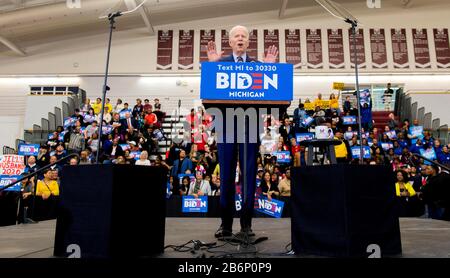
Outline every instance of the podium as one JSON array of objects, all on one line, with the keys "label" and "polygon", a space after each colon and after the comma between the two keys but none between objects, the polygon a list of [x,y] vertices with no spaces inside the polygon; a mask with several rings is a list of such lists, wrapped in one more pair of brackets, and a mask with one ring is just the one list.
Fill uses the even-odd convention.
[{"label": "podium", "polygon": [[372,246],[378,246],[381,256],[400,254],[402,250],[400,235],[397,203],[395,199],[395,182],[393,173],[390,167],[370,165],[349,165],[340,164],[332,165],[295,167],[292,172],[291,219],[292,245],[293,249],[297,254],[304,253],[326,256],[347,257],[369,257]]},{"label": "podium", "polygon": [[67,257],[72,255],[73,250],[78,250],[81,258],[106,258],[129,257],[133,258],[154,256],[164,251],[165,220],[166,206],[166,188],[167,172],[163,168],[155,167],[128,165],[91,165],[65,166],[62,172],[60,190],[60,207],[58,213],[55,240],[54,256]]}]

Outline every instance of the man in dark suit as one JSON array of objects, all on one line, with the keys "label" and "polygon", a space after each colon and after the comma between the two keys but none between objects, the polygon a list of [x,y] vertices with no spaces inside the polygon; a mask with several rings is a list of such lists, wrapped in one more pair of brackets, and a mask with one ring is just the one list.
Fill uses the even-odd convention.
[{"label": "man in dark suit", "polygon": [[125,119],[120,120],[121,126],[120,125],[121,130],[121,134],[129,133],[132,134],[138,129],[138,124],[136,120],[132,117],[130,112],[128,112],[124,115],[126,115]]},{"label": "man in dark suit", "polygon": [[[218,150],[220,169],[221,191],[220,201],[222,218],[222,223],[215,236],[219,238],[232,235],[232,226],[235,209],[235,182],[238,154],[242,173],[246,173],[243,178],[246,179],[247,186],[246,191],[242,197],[242,204],[240,224],[241,226],[241,234],[248,236],[254,236],[251,226],[253,211],[256,182],[256,161],[258,150],[258,143],[237,143],[236,137],[237,129],[243,129],[244,123],[238,122],[233,131],[224,129],[220,136],[223,140],[218,145]],[[209,41],[207,48],[208,60],[211,62],[223,61],[224,62],[258,62],[247,54],[247,49],[249,45],[249,33],[246,27],[242,26],[234,26],[229,33],[229,45],[231,46],[233,53],[227,57],[222,57],[224,52],[217,52],[215,42]],[[274,46],[269,46],[264,62],[269,63],[275,63],[278,55],[278,49]],[[234,132],[234,139],[231,143],[226,140],[226,132]],[[254,125],[258,125],[257,119],[249,119],[249,123],[245,126]],[[223,126],[226,127],[225,107],[221,107],[224,121]],[[250,142],[248,135],[244,142]],[[248,155],[244,156],[245,148]],[[250,134],[247,130],[246,134]],[[220,135],[220,132],[215,133]]]}]

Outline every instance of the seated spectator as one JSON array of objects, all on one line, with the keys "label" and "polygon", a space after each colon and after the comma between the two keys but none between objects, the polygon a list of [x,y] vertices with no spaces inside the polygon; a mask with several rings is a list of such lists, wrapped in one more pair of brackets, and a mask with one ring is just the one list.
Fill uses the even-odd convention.
[{"label": "seated spectator", "polygon": [[89,125],[96,120],[96,116],[93,108],[90,108],[83,118],[82,126],[87,126]]},{"label": "seated spectator", "polygon": [[191,184],[190,177],[188,176],[184,176],[182,179],[182,181],[179,187],[178,194],[179,195],[181,196],[188,195],[188,193],[190,189],[190,182]]},{"label": "seated spectator", "polygon": [[[94,133],[90,139],[88,140],[87,145],[89,147],[90,147],[92,152],[96,153],[98,148],[99,139],[98,138],[98,133]],[[104,144],[103,146],[104,148],[108,148],[107,144]]]},{"label": "seated spectator", "polygon": [[86,98],[84,103],[83,104],[81,108],[81,112],[87,113],[91,108],[90,99],[88,98]]},{"label": "seated spectator", "polygon": [[273,197],[279,196],[279,191],[278,187],[273,184],[271,180],[271,173],[268,171],[267,170],[264,174],[263,179],[260,184],[261,192],[269,201],[271,201]]},{"label": "seated spectator", "polygon": [[291,193],[291,183],[290,168],[289,166],[286,170],[285,174],[285,178],[284,178],[279,182],[278,187],[280,194],[280,196],[286,197],[290,197]]},{"label": "seated spectator", "polygon": [[84,132],[84,136],[86,140],[92,136],[93,134],[98,132],[98,123],[97,121],[93,121],[90,125],[87,126]]},{"label": "seated spectator", "polygon": [[24,171],[27,173],[34,173],[39,168],[37,164],[36,165],[36,160],[35,156],[29,156],[27,162],[27,164]]},{"label": "seated spectator", "polygon": [[81,131],[79,127],[76,128],[76,129],[71,132],[68,146],[68,150],[69,154],[72,153],[78,153],[85,148],[85,141],[84,137],[81,133]]},{"label": "seated spectator", "polygon": [[75,157],[74,157],[70,159],[69,164],[69,165],[74,166],[78,165],[78,159]]},{"label": "seated spectator", "polygon": [[320,125],[325,122],[325,114],[324,110],[321,109],[320,106],[315,106],[315,111],[313,115],[312,116],[315,120],[315,124],[318,125]]},{"label": "seated spectator", "polygon": [[82,165],[86,165],[91,164],[91,161],[88,155],[88,151],[84,150],[82,152],[81,150],[80,156],[80,160],[79,164]]},{"label": "seated spectator", "polygon": [[117,157],[118,158],[114,160],[113,163],[115,164],[124,165],[122,164],[127,164],[124,156],[121,155]]},{"label": "seated spectator", "polygon": [[119,98],[118,100],[117,98],[116,105],[114,107],[113,112],[118,113],[120,113],[124,107],[122,100]]},{"label": "seated spectator", "polygon": [[120,139],[116,138],[114,140],[113,138],[113,143],[110,148],[105,149],[105,153],[110,160],[111,158],[111,160],[124,155],[124,152],[122,148],[119,144],[119,140]]},{"label": "seated spectator", "polygon": [[158,126],[158,119],[156,114],[152,112],[152,109],[151,104],[147,109],[146,111],[146,115],[144,119],[144,121],[145,125]]},{"label": "seated spectator", "polygon": [[58,183],[54,180],[52,178],[52,172],[54,172],[50,169],[46,169],[43,173],[44,173],[44,179],[38,181],[37,184],[36,195],[41,197],[43,200],[47,200],[53,196],[59,196],[59,187]]},{"label": "seated spectator", "polygon": [[121,132],[122,134],[126,134],[127,133],[132,134],[138,130],[138,122],[133,118],[131,116],[130,112],[126,112],[125,115],[125,119],[121,120]]},{"label": "seated spectator", "polygon": [[139,97],[137,100],[136,98],[136,103],[134,107],[133,106],[132,114],[133,118],[135,118],[139,116],[144,110],[144,106],[142,105],[142,101]]},{"label": "seated spectator", "polygon": [[438,155],[438,162],[444,165],[450,166],[450,152],[448,146],[444,145],[442,148],[442,150]]},{"label": "seated spectator", "polygon": [[[66,157],[66,152],[64,148],[64,144],[62,143],[60,143],[56,148],[56,150],[53,155],[56,156],[57,160],[59,160],[63,158],[65,155]],[[60,162],[59,164],[61,167],[64,163],[65,162]]]},{"label": "seated spectator", "polygon": [[202,167],[196,167],[195,175],[195,179],[196,178],[194,182],[191,182],[188,194],[193,196],[196,198],[200,196],[207,196],[211,195],[211,187],[208,181],[205,180],[206,172],[204,168]]},{"label": "seated spectator", "polygon": [[149,99],[144,99],[144,103],[143,110],[145,112],[147,112],[149,108],[152,108],[152,106],[149,102]]},{"label": "seated spectator", "polygon": [[148,160],[148,152],[144,150],[145,151],[142,151],[140,155],[139,160],[138,159],[135,163],[135,165],[147,166],[151,166],[150,160]]},{"label": "seated spectator", "polygon": [[[62,169],[62,165],[61,165],[56,164],[52,166],[51,165],[49,169],[55,171],[59,174],[60,173]],[[49,164],[52,164],[57,162],[58,160],[56,156],[54,155],[52,156],[50,156]]]}]

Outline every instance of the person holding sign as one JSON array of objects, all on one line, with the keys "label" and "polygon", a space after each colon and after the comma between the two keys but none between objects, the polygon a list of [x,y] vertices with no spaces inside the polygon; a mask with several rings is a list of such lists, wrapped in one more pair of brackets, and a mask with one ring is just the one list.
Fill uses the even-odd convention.
[{"label": "person holding sign", "polygon": [[[237,155],[239,152],[239,160],[244,161],[244,149],[247,150],[246,156],[247,166],[244,170],[247,174],[247,191],[242,201],[241,218],[241,233],[250,236],[254,236],[251,226],[251,222],[253,214],[254,199],[256,183],[256,162],[258,150],[258,143],[234,143],[219,143],[218,148],[220,170],[221,190],[221,199],[222,223],[215,236],[219,238],[232,235],[232,226],[235,208],[235,186],[234,179],[236,175]],[[247,50],[249,46],[249,32],[246,27],[238,25],[232,28],[229,33],[229,44],[232,50],[232,54],[223,58],[224,51],[218,52],[213,41],[208,42],[207,49],[208,62],[258,62],[247,54]],[[263,62],[268,63],[275,63],[278,56],[278,49],[275,45],[269,47]],[[222,135],[226,139],[225,130]],[[245,138],[245,142],[248,142],[248,138]],[[235,128],[234,134],[237,133]],[[227,140],[221,140],[223,142]]]}]

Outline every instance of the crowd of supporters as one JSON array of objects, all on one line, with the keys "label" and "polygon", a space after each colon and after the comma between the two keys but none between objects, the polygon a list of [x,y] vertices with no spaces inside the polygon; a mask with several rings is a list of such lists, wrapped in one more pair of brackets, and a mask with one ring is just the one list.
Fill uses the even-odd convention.
[{"label": "crowd of supporters", "polygon": [[[288,115],[264,115],[264,131],[260,136],[260,154],[257,159],[257,194],[262,194],[268,198],[289,197],[291,188],[291,166],[302,166],[307,164],[306,148],[300,144],[298,135],[311,133],[317,126],[326,126],[332,129],[332,139],[342,141],[334,147],[338,163],[359,163],[359,155],[355,156],[354,148],[362,146],[368,150],[364,157],[364,163],[372,165],[390,165],[397,179],[395,186],[398,198],[403,204],[402,216],[421,216],[426,214],[430,217],[441,219],[449,217],[445,211],[446,205],[436,203],[433,193],[427,192],[430,183],[439,183],[445,174],[440,168],[414,156],[414,153],[425,155],[443,165],[450,166],[450,145],[443,145],[439,140],[432,137],[430,131],[420,129],[417,120],[404,119],[400,124],[392,113],[382,131],[374,127],[372,117],[372,96],[365,94],[360,103],[356,104],[353,96],[346,96],[340,105],[340,94],[331,94],[328,99],[323,99],[319,93],[315,100],[299,101],[291,119]],[[99,98],[92,104],[88,98],[71,118],[65,120],[65,125],[49,136],[48,142],[41,148],[38,157],[28,157],[28,171],[56,161],[69,153],[76,152],[80,154],[80,160],[74,158],[70,161],[70,165],[94,163],[100,139],[102,146],[99,156],[100,163],[130,164],[162,167],[168,170],[168,195],[220,196],[220,171],[215,132],[211,130],[213,119],[202,107],[194,108],[185,118],[189,130],[184,128],[171,133],[172,142],[163,159],[159,152],[159,142],[167,140],[168,135],[162,131],[162,123],[165,115],[157,98],[152,105],[147,98],[143,103],[139,98],[133,107],[119,99],[114,107],[107,98],[104,111],[103,134],[99,139],[99,118],[102,100]],[[44,174],[38,184],[39,197],[58,196],[58,175],[62,165],[57,165],[50,169],[51,174]],[[360,105],[362,130],[362,141],[357,134],[358,126],[354,121],[347,122],[346,118],[358,115],[356,105]],[[324,160],[319,152],[311,163],[316,164]],[[28,189],[23,193],[29,195],[32,185],[29,181],[23,185]],[[235,185],[239,186],[241,178],[238,165]],[[289,153],[280,161],[278,156],[279,152]]]}]

